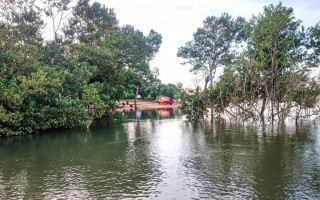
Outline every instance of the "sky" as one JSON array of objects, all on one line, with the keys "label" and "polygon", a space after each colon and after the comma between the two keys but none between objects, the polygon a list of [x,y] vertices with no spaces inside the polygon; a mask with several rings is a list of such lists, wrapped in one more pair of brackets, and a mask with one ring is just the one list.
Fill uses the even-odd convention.
[{"label": "sky", "polygon": [[[100,2],[110,8],[114,8],[117,15],[120,25],[130,24],[147,35],[152,28],[162,35],[162,43],[160,48],[154,59],[151,63],[152,68],[157,67],[160,73],[159,77],[163,83],[173,83],[182,82],[184,87],[194,87],[196,80],[200,78],[199,75],[195,75],[190,72],[191,65],[181,65],[183,59],[176,56],[178,48],[184,45],[188,41],[192,40],[192,34],[201,26],[204,19],[209,16],[221,16],[222,13],[226,12],[230,14],[235,18],[241,16],[249,20],[252,15],[256,15],[263,11],[263,5],[278,4],[279,1],[265,0],[91,0]],[[302,24],[306,27],[313,26],[320,21],[320,0],[288,0],[282,1],[284,6],[293,8],[295,17],[303,22]]]}]

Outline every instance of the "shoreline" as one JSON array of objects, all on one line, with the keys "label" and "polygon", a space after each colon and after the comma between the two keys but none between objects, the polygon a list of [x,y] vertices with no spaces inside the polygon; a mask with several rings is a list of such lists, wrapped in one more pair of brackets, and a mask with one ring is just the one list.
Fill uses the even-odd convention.
[{"label": "shoreline", "polygon": [[[153,102],[144,101],[140,101],[138,102],[137,103],[137,110],[150,110],[154,109],[169,108],[177,108],[182,104],[176,103],[171,104],[173,105],[167,104],[161,104]],[[116,110],[134,110],[134,103],[133,101],[129,101],[129,105],[122,106],[122,101],[121,103],[120,101],[118,105],[121,106],[121,107]],[[129,106],[133,105],[132,106],[132,107]]]}]

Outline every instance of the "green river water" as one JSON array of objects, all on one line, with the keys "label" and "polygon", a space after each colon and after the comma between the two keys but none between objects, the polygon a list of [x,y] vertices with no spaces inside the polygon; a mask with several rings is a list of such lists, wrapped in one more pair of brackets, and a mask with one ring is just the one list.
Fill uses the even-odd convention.
[{"label": "green river water", "polygon": [[238,126],[229,124],[223,125],[210,125],[210,123],[196,123],[188,122],[179,110],[166,109],[118,114],[114,119],[107,119],[96,122],[90,130],[63,130],[50,132],[38,135],[8,138],[0,138],[0,199],[206,199],[320,199],[320,126],[313,123],[307,123],[296,125],[288,125],[273,129],[259,125]]}]

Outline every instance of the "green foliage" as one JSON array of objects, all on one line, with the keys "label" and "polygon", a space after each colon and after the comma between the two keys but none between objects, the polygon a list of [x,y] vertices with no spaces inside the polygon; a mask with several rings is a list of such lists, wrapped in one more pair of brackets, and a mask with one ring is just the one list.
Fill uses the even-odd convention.
[{"label": "green foliage", "polygon": [[314,27],[310,27],[307,32],[308,42],[308,48],[312,50],[313,51],[310,55],[309,53],[311,65],[312,66],[318,67],[318,64],[320,60],[320,23],[319,21]]},{"label": "green foliage", "polygon": [[244,30],[246,22],[244,18],[240,17],[234,19],[227,13],[223,13],[220,17],[210,16],[206,18],[203,22],[203,27],[197,29],[197,30],[193,35],[193,40],[186,43],[185,46],[179,48],[178,51],[177,56],[188,60],[181,64],[187,64],[187,63],[192,65],[191,71],[197,73],[203,71],[206,75],[205,83],[206,81],[205,90],[209,79],[211,83],[215,74],[217,66],[222,66],[226,64],[231,63],[235,56],[235,52],[231,49],[244,40]]},{"label": "green foliage", "polygon": [[156,86],[151,86],[147,87],[144,91],[146,98],[146,100],[154,100],[158,97],[158,93],[159,94]]},{"label": "green foliage", "polygon": [[206,104],[207,100],[207,97],[204,95],[199,95],[198,91],[195,91],[191,90],[193,91],[183,92],[181,93],[182,105],[181,103],[180,109],[187,115],[187,119],[191,120],[195,120],[195,121],[204,119],[204,118],[208,113],[208,105]]},{"label": "green foliage", "polygon": [[170,84],[170,83],[168,84],[163,84],[159,85],[159,95],[164,96],[171,97],[175,97],[179,96],[180,91],[174,84]]},{"label": "green foliage", "polygon": [[[291,116],[297,119],[303,116],[301,110],[306,110],[313,115],[319,115],[319,110],[317,109],[320,89],[319,81],[315,78],[311,76],[312,68],[319,65],[319,23],[314,27],[309,28],[306,32],[300,21],[295,19],[292,8],[287,8],[280,3],[276,5],[265,6],[263,12],[256,16],[253,16],[246,27],[246,33],[247,43],[246,47],[240,55],[236,57],[232,63],[225,64],[224,71],[215,84],[210,90],[206,90],[196,95],[191,95],[189,102],[200,102],[208,107],[212,108],[215,113],[219,115],[223,114],[233,119],[261,119],[263,122],[266,117],[272,123],[276,120],[283,122],[287,117]],[[198,69],[196,64],[209,54],[204,51],[198,51],[197,48],[192,48],[192,51],[183,51],[189,48],[185,47],[178,50],[181,53],[185,52],[184,56],[194,62],[194,70]],[[197,104],[189,103],[188,113],[190,118],[199,118],[206,113],[202,108],[191,108],[192,105],[197,106]],[[225,41],[237,41],[237,36],[233,35],[231,39]],[[195,35],[207,32],[203,30],[199,29]],[[200,36],[198,41],[206,41]],[[216,36],[210,36],[213,41]]]},{"label": "green foliage", "polygon": [[[161,35],[152,30],[149,35],[145,36],[139,31],[130,26],[119,27],[114,10],[97,3],[90,4],[88,0],[80,0],[72,11],[72,15],[63,30],[59,28],[64,16],[64,12],[70,9],[69,5],[70,1],[60,1],[50,0],[44,1],[44,9],[37,8],[33,1],[13,1],[8,2],[9,6],[2,5],[1,15],[5,16],[0,23],[0,89],[0,136],[9,136],[33,133],[55,128],[89,127],[94,119],[102,117],[116,108],[116,102],[130,92],[131,86],[145,82],[153,82],[150,70],[149,63],[158,50],[161,43]],[[45,15],[52,18],[54,39],[46,42],[42,37],[41,33],[44,27],[41,17]],[[55,22],[56,16],[60,16],[60,22]],[[15,4],[19,5],[19,9],[13,9]]]}]

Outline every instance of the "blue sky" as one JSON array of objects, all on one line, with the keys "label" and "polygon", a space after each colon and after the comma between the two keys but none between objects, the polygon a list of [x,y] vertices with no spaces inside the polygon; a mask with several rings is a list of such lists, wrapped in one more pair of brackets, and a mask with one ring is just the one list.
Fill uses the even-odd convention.
[{"label": "blue sky", "polygon": [[[198,27],[202,27],[202,21],[209,15],[220,16],[223,12],[227,12],[234,17],[240,16],[244,17],[248,20],[253,14],[256,15],[263,11],[263,5],[276,4],[280,1],[252,0],[162,0],[97,0],[102,4],[115,9],[120,25],[129,24],[142,31],[146,34],[152,29],[162,34],[163,38],[163,42],[159,52],[151,64],[152,67],[158,67],[160,72],[160,79],[165,83],[173,83],[182,82],[185,87],[193,87],[195,76],[189,72],[191,66],[185,65],[180,65],[182,59],[176,57],[177,49],[188,41],[192,39],[192,35]],[[320,0],[287,0],[282,2],[284,6],[293,7],[296,18],[302,20],[305,27],[313,26],[320,21]]]}]

